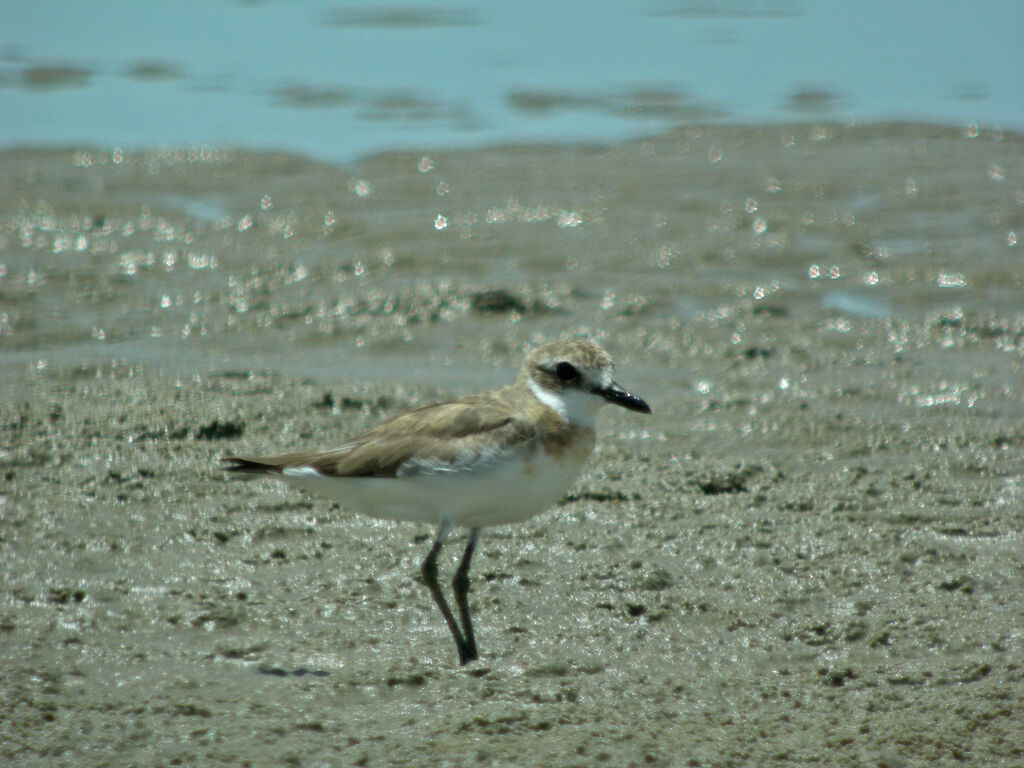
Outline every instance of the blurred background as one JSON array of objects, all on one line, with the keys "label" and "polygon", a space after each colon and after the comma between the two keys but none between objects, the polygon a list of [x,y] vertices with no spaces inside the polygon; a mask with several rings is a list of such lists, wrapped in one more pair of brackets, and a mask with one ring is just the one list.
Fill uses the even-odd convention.
[{"label": "blurred background", "polygon": [[[0,0],[0,765],[726,766],[773,765],[944,767],[1022,765],[1024,676],[1021,592],[1024,490],[1024,268],[1024,3],[1019,0],[732,0],[341,2],[337,0]],[[527,347],[551,338],[584,336],[605,343],[621,367],[620,381],[649,400],[657,416],[605,413],[597,450],[573,494],[530,525],[486,535],[473,588],[486,658],[463,674],[415,576],[433,531],[353,517],[281,487],[229,482],[218,458],[330,445],[408,406],[508,382]]]},{"label": "blurred background", "polygon": [[1016,129],[1024,128],[1024,4],[1016,0],[908,0],[901,2],[822,0],[598,0],[582,3],[549,0],[373,3],[312,0],[177,0],[173,2],[5,0],[0,11],[0,146],[78,144],[129,149],[202,144],[258,150],[286,150],[341,163],[384,149],[473,147],[510,142],[609,142],[660,132],[673,125],[698,121],[741,123],[789,122],[823,118],[857,122],[895,120]]}]

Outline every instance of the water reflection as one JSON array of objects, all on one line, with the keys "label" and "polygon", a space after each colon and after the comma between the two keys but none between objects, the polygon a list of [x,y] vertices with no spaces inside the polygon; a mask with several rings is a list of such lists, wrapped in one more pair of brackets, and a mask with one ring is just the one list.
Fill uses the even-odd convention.
[{"label": "water reflection", "polygon": [[893,310],[886,302],[857,293],[849,291],[834,291],[827,294],[822,298],[821,305],[823,309],[837,311],[859,317],[870,318],[882,318],[890,316]]},{"label": "water reflection", "polygon": [[482,23],[480,14],[473,8],[453,8],[433,6],[389,5],[373,6],[368,5],[361,7],[328,9],[319,16],[322,23],[329,26],[347,27],[380,28],[397,30],[476,26]]},{"label": "water reflection", "polygon": [[27,66],[19,71],[19,81],[22,87],[27,89],[42,90],[85,87],[89,84],[94,75],[93,71],[83,66],[72,64],[52,63],[54,64],[36,64]]},{"label": "water reflection", "polygon": [[833,0],[812,4],[771,0],[599,2],[580,7],[529,0],[511,5],[477,0],[451,5],[401,4],[322,7],[316,0],[206,4],[199,34],[195,17],[168,0],[132,4],[128,14],[116,0],[69,4],[48,0],[10,0],[0,5],[0,114],[15,116],[0,123],[0,144],[81,142],[132,147],[205,143],[218,146],[283,147],[329,160],[344,160],[385,149],[492,145],[512,141],[607,142],[659,131],[680,123],[726,119],[755,122],[828,117],[854,120],[923,119],[955,124],[1024,126],[1024,105],[1006,74],[1024,68],[1014,31],[1024,23],[1024,5],[952,2],[939,14],[924,0],[913,0],[887,8],[885,39],[880,38],[876,13],[866,6]]}]

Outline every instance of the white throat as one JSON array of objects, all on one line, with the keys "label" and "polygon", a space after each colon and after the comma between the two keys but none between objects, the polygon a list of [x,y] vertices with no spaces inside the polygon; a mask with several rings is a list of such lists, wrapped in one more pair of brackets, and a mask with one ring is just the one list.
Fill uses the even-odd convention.
[{"label": "white throat", "polygon": [[528,383],[532,393],[541,403],[555,411],[568,423],[593,428],[596,415],[604,401],[598,396],[576,389],[570,389],[559,393],[544,388],[531,378]]}]

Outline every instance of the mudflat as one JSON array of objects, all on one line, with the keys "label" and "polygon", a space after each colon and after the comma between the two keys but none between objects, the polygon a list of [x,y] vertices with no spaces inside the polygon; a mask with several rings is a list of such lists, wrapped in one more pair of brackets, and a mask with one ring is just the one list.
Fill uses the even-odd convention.
[{"label": "mudflat", "polygon": [[[130,153],[112,149],[16,150],[0,154],[0,756],[9,765],[314,765],[997,766],[1024,762],[1024,401],[1023,140],[1015,134],[914,125],[822,125],[700,126],[618,146],[510,147],[459,153],[392,153],[340,168],[296,157],[199,148]],[[500,384],[514,377],[524,349],[543,340],[580,335],[600,341],[618,360],[620,382],[652,404],[653,417],[605,409],[596,452],[576,485],[554,509],[521,526],[485,530],[474,564],[473,601],[482,660],[462,668],[417,572],[435,531],[366,519],[267,481],[241,482],[218,469],[220,456],[332,445],[403,408]],[[453,540],[441,570],[453,571],[461,546]]]}]

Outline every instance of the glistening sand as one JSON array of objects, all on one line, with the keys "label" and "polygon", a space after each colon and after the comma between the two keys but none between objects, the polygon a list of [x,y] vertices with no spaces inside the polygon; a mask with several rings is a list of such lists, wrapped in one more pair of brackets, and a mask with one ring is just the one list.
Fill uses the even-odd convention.
[{"label": "glistening sand", "polygon": [[[1022,138],[923,125],[702,127],[614,147],[519,147],[470,152],[381,155],[342,169],[292,157],[194,149],[114,156],[101,150],[13,151],[0,155],[0,416],[0,755],[11,765],[779,765],[986,766],[1024,761],[1022,606],[1024,280],[1017,237],[1024,228]],[[483,660],[463,669],[417,573],[433,530],[369,521],[271,483],[241,483],[217,470],[220,455],[330,444],[404,407],[500,383],[513,376],[525,344],[573,332],[598,337],[619,359],[620,381],[650,401],[656,416],[605,412],[597,455],[561,505],[524,526],[484,532],[472,588]]]}]

